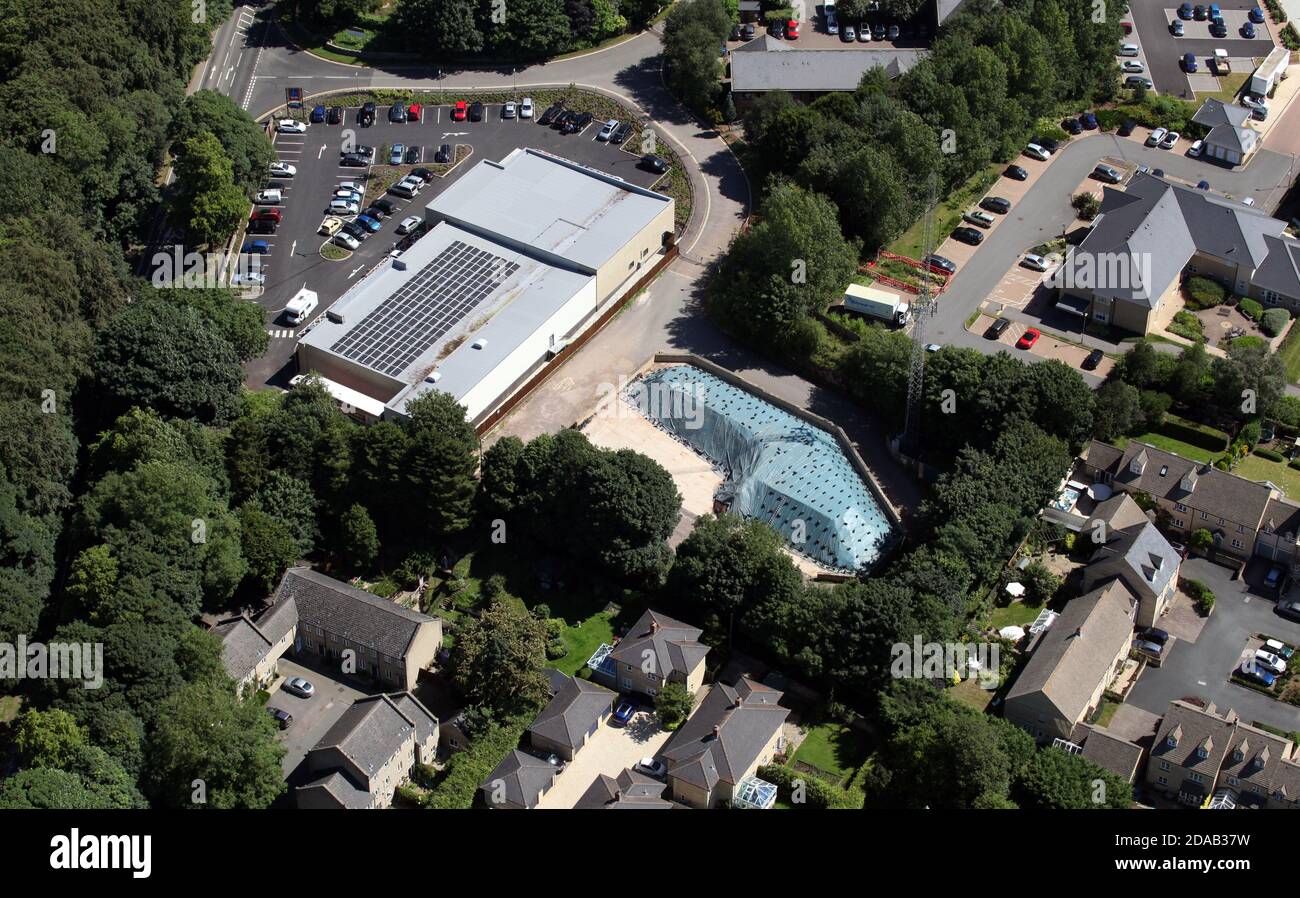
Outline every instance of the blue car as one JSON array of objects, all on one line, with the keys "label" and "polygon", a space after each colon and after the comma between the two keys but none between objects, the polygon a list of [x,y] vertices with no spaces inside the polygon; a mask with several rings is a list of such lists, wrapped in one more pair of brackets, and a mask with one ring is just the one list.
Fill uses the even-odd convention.
[{"label": "blue car", "polygon": [[1254,39],[1256,36],[1256,31],[1254,25],[1248,21],[1243,24],[1241,31],[1242,36],[1247,39]]},{"label": "blue car", "polygon": [[1216,3],[1211,3],[1209,6],[1209,18],[1212,20],[1221,18],[1221,13],[1220,6]]},{"label": "blue car", "polygon": [[378,232],[381,228],[381,223],[373,217],[365,214],[361,214],[354,220],[372,233]]},{"label": "blue car", "polygon": [[1184,20],[1192,20],[1193,16],[1193,10],[1191,2],[1185,2],[1180,5],[1177,11],[1179,19]]},{"label": "blue car", "polygon": [[253,240],[245,243],[242,248],[241,252],[247,254],[268,254],[271,250],[268,242],[264,240]]},{"label": "blue car", "polygon": [[1253,7],[1248,14],[1249,21],[1255,24],[1264,24],[1264,15],[1262,11],[1259,7]]},{"label": "blue car", "polygon": [[1083,128],[1087,130],[1094,130],[1098,128],[1098,121],[1096,115],[1091,112],[1086,112],[1080,116],[1079,121]]},{"label": "blue car", "polygon": [[313,123],[323,123],[326,118],[326,108],[322,105],[316,105],[313,109],[310,115],[310,121]]},{"label": "blue car", "polygon": [[634,706],[629,701],[621,701],[614,712],[614,719],[621,724],[626,724],[631,718],[635,712]]},{"label": "blue car", "polygon": [[1198,70],[1198,64],[1194,53],[1189,52],[1183,55],[1183,65],[1186,72],[1191,73],[1196,73]]},{"label": "blue car", "polygon": [[1238,674],[1244,678],[1255,682],[1266,687],[1272,688],[1277,678],[1274,674],[1264,670],[1251,662],[1244,662],[1238,670]]},{"label": "blue car", "polygon": [[398,143],[392,146],[389,161],[391,165],[400,165],[403,161],[405,148],[404,144]]}]

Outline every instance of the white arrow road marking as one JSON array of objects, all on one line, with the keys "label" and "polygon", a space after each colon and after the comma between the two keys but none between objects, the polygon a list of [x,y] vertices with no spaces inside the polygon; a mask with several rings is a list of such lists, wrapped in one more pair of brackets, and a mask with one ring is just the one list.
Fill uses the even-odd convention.
[{"label": "white arrow road marking", "polygon": [[296,245],[297,241],[295,240],[292,245],[291,248],[290,254],[291,256],[295,254],[296,250]]}]

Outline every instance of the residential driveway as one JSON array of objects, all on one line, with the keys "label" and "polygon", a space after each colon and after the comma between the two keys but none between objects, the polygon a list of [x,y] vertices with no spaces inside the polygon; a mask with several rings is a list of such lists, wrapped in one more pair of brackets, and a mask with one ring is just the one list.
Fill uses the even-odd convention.
[{"label": "residential driveway", "polygon": [[557,778],[554,786],[539,802],[538,809],[570,809],[602,773],[614,777],[644,757],[653,756],[662,748],[670,734],[658,725],[653,712],[644,710],[637,712],[625,727],[612,720],[596,732]]},{"label": "residential driveway", "polygon": [[281,765],[291,788],[300,784],[305,778],[305,770],[294,773],[307,753],[353,702],[367,694],[347,684],[327,678],[319,669],[306,667],[286,657],[279,662],[279,671],[284,679],[300,676],[310,681],[316,688],[313,698],[303,699],[278,687],[272,694],[266,706],[288,711],[294,718],[293,726],[277,735],[287,752]]},{"label": "residential driveway", "polygon": [[1273,601],[1251,591],[1244,581],[1232,579],[1229,570],[1202,559],[1190,559],[1182,565],[1182,576],[1206,583],[1216,594],[1216,608],[1194,643],[1177,640],[1161,668],[1148,667],[1128,696],[1127,703],[1162,716],[1170,701],[1191,696],[1212,702],[1221,708],[1233,708],[1246,722],[1260,722],[1289,731],[1300,730],[1300,709],[1229,682],[1230,672],[1239,661],[1249,637],[1256,633],[1268,633],[1292,644],[1300,640],[1300,625],[1275,615]]}]

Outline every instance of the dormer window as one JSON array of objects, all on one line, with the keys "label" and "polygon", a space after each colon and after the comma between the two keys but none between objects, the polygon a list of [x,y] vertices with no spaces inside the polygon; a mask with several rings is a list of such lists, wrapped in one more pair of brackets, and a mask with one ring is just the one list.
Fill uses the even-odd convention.
[{"label": "dormer window", "polygon": [[1204,760],[1208,759],[1209,755],[1208,749],[1204,746],[1198,746],[1196,754],[1199,759]]},{"label": "dormer window", "polygon": [[1130,462],[1129,469],[1132,474],[1140,476],[1144,472],[1147,461],[1147,456],[1145,450],[1141,450]]},{"label": "dormer window", "polygon": [[1171,733],[1167,736],[1166,743],[1169,748],[1176,748],[1178,743],[1176,735]]},{"label": "dormer window", "polygon": [[1233,751],[1233,757],[1234,763],[1241,763],[1244,759],[1244,754],[1240,747]]}]

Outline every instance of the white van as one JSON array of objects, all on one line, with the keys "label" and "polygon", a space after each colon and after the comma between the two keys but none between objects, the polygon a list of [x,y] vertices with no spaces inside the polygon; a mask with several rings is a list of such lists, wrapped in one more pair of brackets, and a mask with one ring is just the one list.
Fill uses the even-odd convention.
[{"label": "white van", "polygon": [[304,287],[286,304],[285,313],[286,322],[294,326],[302,324],[318,305],[317,293]]}]

